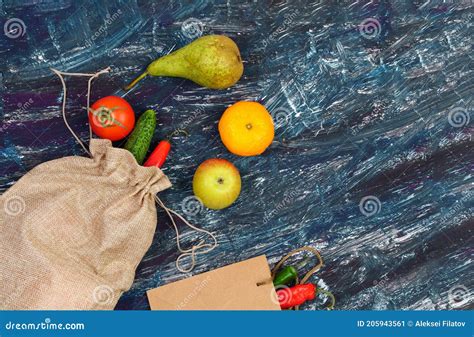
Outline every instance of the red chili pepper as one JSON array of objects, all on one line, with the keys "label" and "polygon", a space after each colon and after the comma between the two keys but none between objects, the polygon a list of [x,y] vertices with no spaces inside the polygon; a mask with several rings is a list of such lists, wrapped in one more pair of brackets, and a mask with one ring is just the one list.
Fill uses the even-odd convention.
[{"label": "red chili pepper", "polygon": [[316,286],[312,284],[301,284],[288,288],[282,288],[277,290],[277,295],[280,305],[282,309],[287,309],[302,304],[306,301],[315,299],[316,293]]},{"label": "red chili pepper", "polygon": [[166,160],[168,153],[170,152],[171,146],[170,142],[167,140],[162,140],[157,146],[144,164],[145,167],[155,166],[161,168],[164,163]]}]

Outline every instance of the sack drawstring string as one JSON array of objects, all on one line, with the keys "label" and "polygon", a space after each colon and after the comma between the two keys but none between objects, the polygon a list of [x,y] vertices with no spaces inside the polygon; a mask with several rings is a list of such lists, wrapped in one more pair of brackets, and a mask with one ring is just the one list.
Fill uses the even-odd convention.
[{"label": "sack drawstring string", "polygon": [[[176,260],[176,266],[179,271],[184,273],[192,271],[195,265],[196,256],[200,254],[204,254],[208,253],[217,247],[218,243],[216,238],[214,234],[206,230],[196,227],[190,223],[183,217],[178,213],[173,210],[166,207],[159,197],[155,196],[156,202],[164,209],[171,221],[176,233],[176,239],[178,250],[182,253]],[[206,243],[202,239],[197,245],[193,245],[192,248],[186,249],[182,249],[180,242],[180,234],[176,223],[172,215],[172,214],[178,217],[184,224],[192,229],[197,232],[201,232],[206,234],[212,238],[213,242],[212,244]],[[180,266],[181,260],[187,256],[191,256],[191,265],[187,268],[183,268]]]},{"label": "sack drawstring string", "polygon": [[[159,197],[155,195],[155,200],[163,209],[167,214],[171,221],[176,233],[176,240],[178,249],[181,253],[176,260],[176,266],[179,271],[185,273],[192,271],[194,269],[196,261],[196,256],[200,254],[205,254],[213,250],[218,244],[215,235],[208,231],[194,226],[178,213],[171,209],[165,206]],[[76,140],[87,153],[92,156],[89,150],[68,123],[66,114],[67,87],[63,75],[82,77],[89,77],[87,91],[87,111],[89,114],[90,108],[90,96],[92,81],[102,74],[110,72],[111,68],[108,67],[93,74],[87,73],[72,73],[64,72],[51,68],[51,69],[60,79],[62,84],[63,90],[62,115],[65,124],[68,129]],[[206,243],[203,239],[197,244],[188,249],[182,249],[180,242],[181,235],[179,232],[178,227],[173,217],[173,215],[177,216],[186,225],[195,231],[204,233],[211,237],[214,241],[212,244]],[[191,265],[187,268],[182,268],[181,263],[182,259],[189,256],[191,259]],[[89,143],[92,138],[92,129],[89,122]]]},{"label": "sack drawstring string", "polygon": [[[67,120],[65,111],[66,109],[67,91],[67,87],[63,75],[82,77],[89,77],[87,91],[87,112],[89,112],[90,106],[90,100],[91,84],[93,79],[96,78],[102,74],[110,72],[111,68],[108,67],[98,72],[93,74],[85,73],[74,73],[62,72],[58,70],[50,68],[60,79],[63,87],[63,92],[62,113],[63,119],[66,126],[77,141],[88,155],[91,156],[91,154],[89,150],[73,130],[70,126]],[[92,138],[92,129],[89,122],[89,142]]]}]

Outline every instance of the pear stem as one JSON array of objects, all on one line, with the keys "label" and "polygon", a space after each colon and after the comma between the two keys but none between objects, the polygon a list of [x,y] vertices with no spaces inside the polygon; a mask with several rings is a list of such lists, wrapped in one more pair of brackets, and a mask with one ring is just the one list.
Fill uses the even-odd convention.
[{"label": "pear stem", "polygon": [[148,72],[146,71],[144,72],[133,80],[130,84],[125,87],[126,92],[127,91],[134,87],[137,83],[148,75]]}]

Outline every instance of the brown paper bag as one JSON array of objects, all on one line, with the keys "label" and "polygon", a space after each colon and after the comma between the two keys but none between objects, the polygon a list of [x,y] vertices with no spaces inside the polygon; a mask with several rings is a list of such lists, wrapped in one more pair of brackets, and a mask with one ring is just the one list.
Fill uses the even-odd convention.
[{"label": "brown paper bag", "polygon": [[113,309],[122,292],[129,289],[133,281],[136,268],[151,244],[157,221],[154,195],[172,185],[160,169],[153,167],[146,168],[138,165],[131,153],[123,149],[113,148],[110,141],[93,139],[90,146],[92,158],[80,157],[67,157],[41,164],[30,171],[0,197],[0,290],[0,309]]},{"label": "brown paper bag", "polygon": [[273,284],[270,271],[266,257],[262,255],[251,259],[204,273],[151,290],[147,292],[151,310],[281,310]]}]

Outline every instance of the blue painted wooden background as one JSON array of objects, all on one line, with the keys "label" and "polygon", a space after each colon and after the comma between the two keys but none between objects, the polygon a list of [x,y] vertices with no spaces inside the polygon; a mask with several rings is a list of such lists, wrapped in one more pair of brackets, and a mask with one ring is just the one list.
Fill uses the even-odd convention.
[{"label": "blue painted wooden background", "polygon": [[[321,250],[326,265],[313,281],[335,293],[339,309],[438,309],[467,308],[473,306],[473,159],[472,148],[473,72],[473,5],[470,1],[285,1],[166,1],[0,0],[0,22],[4,29],[0,38],[1,135],[0,140],[0,191],[4,191],[35,165],[59,157],[84,154],[64,126],[60,115],[61,85],[48,67],[92,73],[109,65],[114,71],[94,82],[93,99],[120,92],[120,88],[154,59],[188,43],[201,34],[226,34],[238,42],[245,64],[244,75],[237,85],[225,91],[208,90],[181,79],[149,78],[126,96],[137,112],[153,107],[158,112],[159,124],[154,137],[154,144],[176,128],[186,127],[191,136],[176,138],[165,171],[175,186],[160,195],[168,206],[185,213],[191,221],[218,234],[220,245],[213,253],[200,257],[194,274],[265,253],[273,264],[292,248],[308,244]],[[274,117],[277,126],[275,140],[270,149],[260,157],[242,158],[229,154],[219,140],[216,124],[225,107],[239,100],[256,100],[265,104]],[[174,265],[177,254],[172,229],[160,209],[158,226],[152,247],[140,265],[132,289],[121,297],[117,309],[147,309],[145,290],[189,276],[178,273]],[[210,157],[229,158],[240,170],[243,182],[242,194],[235,205],[223,211],[209,211],[186,203],[192,195],[191,179],[198,164]],[[70,78],[68,108],[71,124],[86,139],[88,122],[84,108],[86,81]],[[307,309],[321,308],[321,301],[303,307]]]}]

